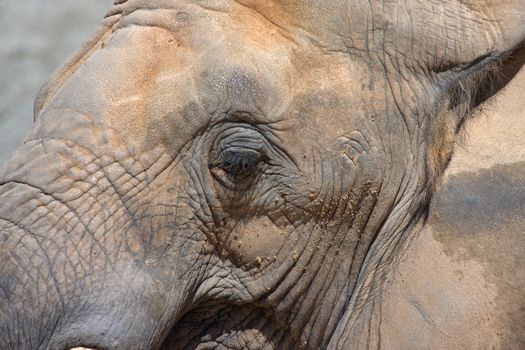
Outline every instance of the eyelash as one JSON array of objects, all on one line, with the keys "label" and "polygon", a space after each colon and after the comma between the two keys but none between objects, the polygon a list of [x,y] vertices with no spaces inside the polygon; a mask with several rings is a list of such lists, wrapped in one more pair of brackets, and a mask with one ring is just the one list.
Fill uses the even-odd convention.
[{"label": "eyelash", "polygon": [[233,178],[237,178],[251,174],[257,167],[257,166],[262,160],[262,156],[260,152],[252,149],[242,149],[234,150],[230,149],[222,152],[221,151],[220,160],[218,167],[225,171],[229,176]]}]

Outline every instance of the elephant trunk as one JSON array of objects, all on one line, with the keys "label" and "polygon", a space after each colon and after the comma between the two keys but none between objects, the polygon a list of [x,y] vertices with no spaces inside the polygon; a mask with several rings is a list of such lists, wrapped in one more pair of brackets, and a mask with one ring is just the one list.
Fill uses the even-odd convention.
[{"label": "elephant trunk", "polygon": [[[154,233],[167,238],[152,251],[146,251],[143,243],[145,226],[122,200],[118,182],[93,152],[77,143],[56,137],[50,138],[37,137],[26,142],[6,166],[0,178],[0,349],[68,349],[77,347],[137,349],[158,348],[174,324],[188,306],[187,300],[195,287],[189,269],[198,268],[193,261],[175,258],[179,253],[176,247],[184,247],[185,255],[191,257],[193,250],[198,251],[191,243],[182,244],[168,235],[177,229],[176,223]],[[170,264],[170,269],[159,268],[165,264]]]}]

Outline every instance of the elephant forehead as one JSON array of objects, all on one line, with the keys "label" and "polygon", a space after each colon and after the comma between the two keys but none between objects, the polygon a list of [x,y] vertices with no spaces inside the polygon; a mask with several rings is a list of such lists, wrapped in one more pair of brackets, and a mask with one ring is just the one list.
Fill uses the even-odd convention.
[{"label": "elephant forehead", "polygon": [[243,25],[236,26],[236,30],[242,32],[250,31],[256,32],[261,30],[261,24],[284,33],[298,42],[308,40],[312,40],[324,47],[331,47],[340,50],[344,49],[341,36],[343,32],[347,32],[350,1],[344,0],[336,0],[328,2],[319,0],[298,0],[294,1],[272,0],[265,1],[249,0],[208,0],[204,1],[190,0],[155,0],[151,1],[139,0],[126,0],[117,2],[107,15],[122,14],[121,25],[135,24],[157,26],[173,31],[177,31],[191,23],[203,20],[206,28],[211,29],[220,22],[219,18],[227,20],[226,26],[235,26],[234,19],[244,19]]},{"label": "elephant forehead", "polygon": [[344,10],[348,8],[348,0],[336,0],[328,2],[321,0],[297,0],[293,1],[279,0],[268,0],[264,1],[252,0],[140,0],[118,0],[108,14],[111,15],[118,13],[129,14],[139,10],[177,9],[197,7],[226,13],[237,12],[250,11],[254,11],[258,12],[265,17],[268,21],[273,23],[282,22],[286,20],[295,23],[302,22],[305,24],[316,22],[318,25],[324,21],[328,24],[329,17],[333,20],[338,16],[346,14]]},{"label": "elephant forehead", "polygon": [[364,88],[368,75],[357,64],[349,64],[346,56],[339,54],[322,54],[312,46],[298,44],[262,22],[258,30],[242,31],[244,18],[224,19],[222,13],[207,14],[218,21],[213,25],[199,19],[176,31],[152,25],[137,25],[145,17],[139,13],[134,20],[131,13],[127,23],[121,23],[119,29],[105,41],[104,46],[93,54],[64,85],[51,107],[75,109],[92,116],[122,134],[125,139],[139,147],[144,147],[147,141],[157,143],[185,142],[221,111],[238,111],[251,113],[259,118],[257,122],[277,125],[280,130],[291,130],[295,133],[312,135],[319,134],[326,135],[327,140],[335,138],[344,130],[351,130],[352,118],[347,112],[349,106],[363,111],[361,99],[372,92]]}]

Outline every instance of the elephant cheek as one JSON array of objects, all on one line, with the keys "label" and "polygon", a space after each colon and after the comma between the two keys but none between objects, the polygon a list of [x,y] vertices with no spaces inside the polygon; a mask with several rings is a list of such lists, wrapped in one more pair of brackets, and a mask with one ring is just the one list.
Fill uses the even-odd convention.
[{"label": "elephant cheek", "polygon": [[276,225],[267,217],[257,217],[241,225],[237,225],[231,233],[229,247],[235,263],[240,266],[251,267],[259,267],[275,260],[276,256],[285,243],[286,237],[286,231]]}]

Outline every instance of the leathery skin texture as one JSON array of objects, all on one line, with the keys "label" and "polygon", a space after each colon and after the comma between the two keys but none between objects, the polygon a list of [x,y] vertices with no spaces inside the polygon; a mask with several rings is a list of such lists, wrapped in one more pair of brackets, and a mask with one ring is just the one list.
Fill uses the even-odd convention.
[{"label": "leathery skin texture", "polygon": [[[384,349],[457,348],[521,348],[525,345],[522,333],[524,276],[518,260],[525,254],[519,228],[523,220],[521,159],[466,172],[458,169],[462,154],[457,144],[479,116],[477,110],[517,84],[525,57],[523,48],[525,5],[522,1],[383,1],[117,0],[92,38],[51,77],[35,99],[35,125],[0,174],[0,349]],[[523,146],[506,147],[494,155],[523,152]]]}]

